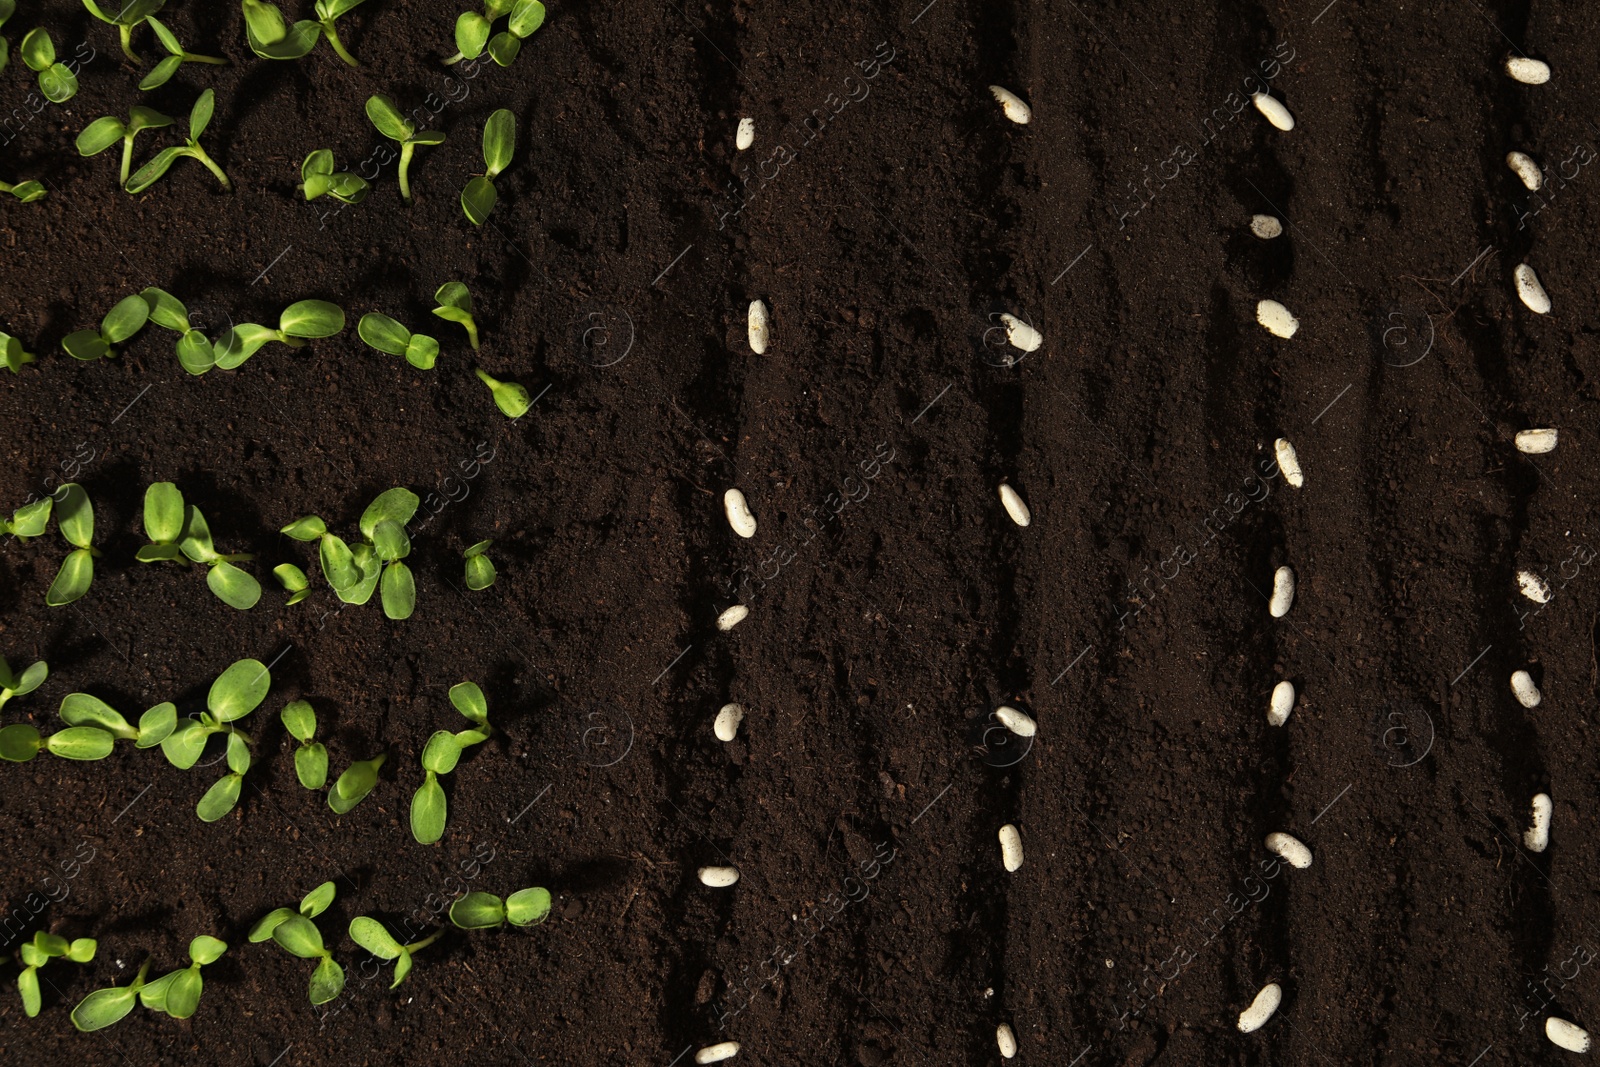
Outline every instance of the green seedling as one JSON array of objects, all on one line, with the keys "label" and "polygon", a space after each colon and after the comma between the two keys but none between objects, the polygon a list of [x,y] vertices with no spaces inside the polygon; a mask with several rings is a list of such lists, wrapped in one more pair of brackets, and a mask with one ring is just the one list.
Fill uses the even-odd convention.
[{"label": "green seedling", "polygon": [[328,754],[324,745],[314,741],[316,718],[313,707],[306,700],[296,700],[285,706],[280,713],[280,717],[289,733],[300,743],[294,758],[297,777],[304,787],[311,790],[321,789],[326,783],[328,768]]},{"label": "green seedling", "polygon": [[[445,62],[448,66],[465,59],[476,59],[487,49],[496,63],[503,67],[508,66],[520,51],[521,43],[544,23],[546,11],[540,0],[486,0],[482,13],[465,12],[458,17],[455,28],[455,42],[459,51]],[[493,33],[493,22],[507,14],[509,19],[506,29],[498,33]]]},{"label": "green seedling", "polygon": [[[15,13],[15,0],[0,0],[0,28]],[[5,37],[0,37],[0,73],[4,70],[8,62],[10,47],[9,42]]]},{"label": "green seedling", "polygon": [[0,759],[12,762],[26,762],[32,760],[41,749],[46,749],[57,757],[81,761],[93,761],[105,758],[111,754],[115,739],[112,734],[96,727],[70,727],[43,738],[34,726],[27,724],[14,724],[0,729]]},{"label": "green seedling", "polygon": [[312,920],[330,906],[336,895],[336,884],[329,880],[323,883],[302,898],[297,909],[284,907],[276,908],[253,926],[248,935],[249,943],[260,943],[271,939],[276,928],[284,921],[297,915]]},{"label": "green seedling", "polygon": [[37,73],[40,92],[51,102],[59,104],[71,99],[78,91],[78,81],[71,69],[57,61],[55,48],[49,33],[42,27],[37,27],[26,34],[21,40],[19,48],[23,63]]},{"label": "green seedling", "polygon": [[487,588],[495,582],[497,575],[494,565],[487,555],[487,550],[493,540],[483,540],[471,546],[464,551],[465,565],[465,583],[469,590],[477,591]]},{"label": "green seedling", "polygon": [[479,336],[473,313],[473,303],[470,293],[465,285],[457,281],[452,281],[444,284],[436,291],[435,298],[439,305],[431,311],[437,317],[462,325],[467,331],[471,347],[476,351],[479,347]]},{"label": "green seedling", "polygon": [[111,0],[120,7],[116,15],[108,15],[92,0],[84,0],[84,6],[95,18],[118,28],[121,47],[125,55],[136,64],[142,64],[140,57],[133,52],[131,45],[132,31],[164,7],[166,0]]},{"label": "green seedling", "polygon": [[398,179],[402,197],[409,204],[412,199],[408,175],[415,147],[419,145],[436,145],[445,141],[445,134],[439,131],[427,130],[418,131],[411,120],[402,115],[391,98],[378,94],[369,98],[365,105],[365,112],[379,133],[400,144]]},{"label": "green seedling", "polygon": [[451,702],[463,716],[476,724],[476,728],[455,733],[445,730],[435,732],[426,743],[421,759],[426,778],[413,797],[410,813],[411,830],[418,843],[432,844],[442,837],[447,817],[447,799],[438,778],[453,771],[465,749],[488,739],[494,729],[488,722],[486,700],[479,686],[469,681],[454,685],[449,692]]},{"label": "green seedling", "polygon": [[23,541],[33,537],[41,536],[45,531],[52,513],[55,498],[47,495],[16,510],[9,521],[0,519],[0,534],[11,534]]},{"label": "green seedling", "polygon": [[334,959],[331,951],[325,947],[320,930],[309,918],[297,914],[286,917],[274,927],[271,937],[278,945],[299,958],[320,960],[309,982],[309,999],[313,1005],[320,1005],[335,999],[343,989],[345,982],[344,970]]},{"label": "green seedling", "polygon": [[201,821],[209,823],[217,821],[234,809],[241,795],[243,778],[252,764],[248,743],[240,733],[230,733],[227,744],[226,756],[229,773],[215,782],[206,792],[197,804],[196,812]]},{"label": "green seedling", "polygon": [[93,507],[86,493],[78,483],[67,483],[58,488],[52,495],[55,501],[54,512],[59,533],[75,548],[67,556],[46,594],[45,601],[48,606],[57,607],[71,603],[86,594],[93,579],[93,560],[101,554],[92,544],[94,525]]},{"label": "green seedling", "polygon": [[430,945],[447,931],[443,928],[415,943],[403,945],[378,921],[366,916],[359,916],[351,920],[348,936],[378,959],[395,961],[395,977],[389,989],[394,989],[405,980],[412,968],[412,954]]},{"label": "green seedling", "polygon": [[16,183],[7,183],[0,180],[0,192],[9,193],[23,203],[31,202],[44,198],[47,194],[45,187],[38,181],[28,180]]},{"label": "green seedling", "polygon": [[149,74],[144,77],[139,84],[139,89],[145,91],[159,87],[171,79],[185,62],[191,62],[212,65],[226,65],[228,61],[223,58],[188,53],[172,31],[152,15],[147,21],[168,54],[159,61]]},{"label": "green seedling", "polygon": [[44,661],[37,661],[23,671],[20,676],[14,675],[6,658],[0,655],[0,709],[12,698],[26,695],[37,689],[48,678],[48,667]]},{"label": "green seedling", "polygon": [[499,927],[508,921],[519,927],[536,925],[547,919],[551,906],[551,896],[545,888],[533,887],[515,892],[504,900],[490,893],[478,891],[469,892],[454,902],[449,909],[449,918],[455,926],[469,930]]},{"label": "green seedling", "polygon": [[283,587],[290,595],[284,604],[288,606],[298,603],[310,595],[309,581],[304,571],[296,565],[284,563],[273,568],[273,573]]},{"label": "green seedling", "polygon": [[310,201],[326,194],[345,204],[359,204],[366,196],[370,187],[366,180],[352,173],[335,171],[333,155],[329,149],[317,149],[306,156],[301,169],[302,180],[299,186],[306,200]]},{"label": "green seedling", "polygon": [[31,942],[24,942],[19,948],[18,957],[23,968],[16,981],[26,1015],[31,1018],[38,1016],[41,1005],[41,993],[37,973],[51,958],[62,958],[78,963],[89,963],[96,953],[97,943],[94,939],[82,938],[68,942],[65,938],[42,931],[37,931]]},{"label": "green seedling", "polygon": [[179,334],[175,349],[179,361],[186,371],[195,375],[203,374],[215,365],[216,357],[212,344],[200,330],[192,327],[190,314],[185,305],[170,293],[155,287],[148,287],[139,294],[149,309],[149,322]]},{"label": "green seedling", "polygon": [[140,562],[183,561],[183,557],[208,567],[207,583],[212,592],[225,603],[239,610],[248,610],[259,602],[262,591],[258,580],[233,564],[254,558],[249,554],[220,554],[216,552],[208,525],[201,512],[192,505],[185,506],[180,490],[170,481],[151,484],[145,495],[143,519],[146,533],[153,542],[138,549],[136,557]]},{"label": "green seedling", "polygon": [[[36,362],[36,355],[25,351],[20,339],[0,330],[0,364],[15,373],[20,373],[20,368],[24,365]],[[0,520],[0,533],[6,532],[4,520]]]},{"label": "green seedling", "polygon": [[92,695],[83,693],[71,693],[63,699],[59,711],[61,719],[71,727],[94,728],[110,734],[114,739],[133,740],[138,749],[150,748],[162,743],[176,728],[176,706],[169,702],[156,705],[143,714],[137,727],[130,724],[122,714]]},{"label": "green seedling", "polygon": [[435,366],[439,350],[438,341],[430,336],[412,333],[397,320],[376,312],[364,314],[358,324],[358,334],[365,343],[383,353],[405,357],[407,361],[417,368],[427,370]]},{"label": "green seedling", "polygon": [[294,348],[304,347],[306,341],[334,336],[343,330],[346,322],[344,311],[332,303],[319,300],[303,300],[292,304],[281,313],[278,330],[248,322],[234,327],[214,348],[215,366],[227,370],[235,369],[269,342],[279,342]]},{"label": "green seedling", "polygon": [[480,369],[476,371],[478,377],[490,390],[496,405],[502,413],[513,419],[520,418],[531,406],[531,398],[526,388],[518,383],[499,381]]},{"label": "green seedling", "polygon": [[351,66],[360,66],[359,62],[346,50],[337,32],[335,24],[337,19],[360,4],[364,0],[317,0],[315,7],[316,20],[297,21],[292,26],[287,23],[276,5],[258,0],[242,0],[248,43],[257,55],[267,59],[290,60],[299,58],[310,52],[320,37],[325,37],[338,56]]},{"label": "green seedling", "polygon": [[138,999],[139,994],[147,984],[145,978],[151,963],[146,960],[131,983],[126,986],[96,990],[84,998],[72,1011],[71,1019],[77,1030],[86,1032],[98,1030],[113,1025],[122,1019],[131,1011]]},{"label": "green seedling", "polygon": [[473,177],[462,192],[461,203],[466,217],[475,225],[482,225],[497,204],[497,193],[493,180],[509,165],[514,151],[515,137],[515,121],[512,112],[500,108],[491,114],[484,128],[482,146],[486,169],[483,175]]},{"label": "green seedling", "polygon": [[204,987],[200,968],[217,960],[228,948],[226,943],[214,937],[203,935],[192,939],[188,951],[192,963],[188,967],[173,971],[145,985],[137,994],[142,1007],[164,1012],[174,1019],[189,1019],[195,1012]]},{"label": "green seedling", "polygon": [[197,814],[203,821],[212,822],[227,814],[237,803],[242,787],[243,777],[251,765],[250,747],[254,744],[249,736],[236,728],[235,723],[251,713],[264,699],[271,686],[270,670],[256,659],[242,659],[229,666],[213,683],[207,695],[207,709],[196,718],[188,718],[161,741],[162,752],[175,767],[188,770],[197,762],[212,734],[227,732],[226,756],[229,772],[210,787],[197,806]]},{"label": "green seedling", "polygon": [[346,814],[370,793],[377,783],[379,770],[386,759],[386,754],[381,754],[370,760],[355,762],[341,774],[328,794],[329,807],[337,814]]},{"label": "green seedling", "polygon": [[91,361],[106,357],[115,357],[117,353],[113,346],[118,345],[134,336],[149,321],[150,307],[140,295],[136,294],[118,302],[103,319],[99,329],[80,330],[66,336],[62,342],[63,350],[78,360]]},{"label": "green seedling", "polygon": [[208,126],[213,115],[215,103],[213,90],[207,89],[202,92],[188,118],[188,137],[185,145],[165,148],[138,170],[123,186],[128,193],[137,194],[150,187],[166,173],[178,159],[186,157],[197,159],[211,171],[225,190],[232,190],[231,181],[200,145],[198,139]]},{"label": "green seedling", "polygon": [[383,609],[388,618],[401,621],[412,614],[415,604],[415,579],[403,559],[410,554],[411,544],[404,528],[417,511],[421,499],[409,490],[398,486],[379,495],[362,514],[359,525],[364,540],[352,545],[328,531],[322,519],[314,515],[298,519],[279,531],[301,541],[318,541],[322,572],[343,603],[365,604],[380,586]]},{"label": "green seedling", "polygon": [[96,155],[120,141],[122,146],[119,186],[125,186],[129,180],[134,139],[142,130],[170,126],[175,120],[153,109],[141,106],[135,106],[130,109],[129,120],[125,123],[113,116],[104,116],[91,122],[77,137],[76,146],[81,156],[88,157]]}]

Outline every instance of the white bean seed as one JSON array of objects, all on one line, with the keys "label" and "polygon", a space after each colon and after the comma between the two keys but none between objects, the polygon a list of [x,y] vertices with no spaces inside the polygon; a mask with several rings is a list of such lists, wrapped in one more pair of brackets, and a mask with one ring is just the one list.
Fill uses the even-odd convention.
[{"label": "white bean seed", "polygon": [[730,703],[723,706],[714,720],[714,734],[720,741],[729,742],[734,739],[744,716],[744,709],[738,703]]},{"label": "white bean seed", "polygon": [[1283,229],[1281,221],[1272,215],[1256,214],[1252,216],[1250,227],[1255,236],[1262,239],[1273,239],[1281,235]]},{"label": "white bean seed", "polygon": [[721,888],[732,886],[739,880],[740,874],[737,868],[729,866],[706,866],[698,869],[699,880],[708,887]]},{"label": "white bean seed", "polygon": [[1506,163],[1517,176],[1524,186],[1531,191],[1537,191],[1542,186],[1542,174],[1538,165],[1530,156],[1518,151],[1512,151],[1506,155]]},{"label": "white bean seed", "polygon": [[1008,823],[1000,828],[998,835],[1001,848],[1002,863],[1008,872],[1014,872],[1022,866],[1023,860],[1022,842],[1018,828],[1013,824]]},{"label": "white bean seed", "polygon": [[1553,451],[1558,444],[1558,430],[1553,428],[1539,428],[1517,432],[1515,439],[1517,449],[1524,454],[1541,454]]},{"label": "white bean seed", "polygon": [[1527,670],[1518,670],[1513,673],[1510,680],[1511,689],[1519,703],[1525,708],[1531,709],[1538,706],[1542,699],[1542,695]]},{"label": "white bean seed", "polygon": [[1267,719],[1270,726],[1283,726],[1290,716],[1296,699],[1295,686],[1285,679],[1276,684],[1272,693]]},{"label": "white bean seed", "polygon": [[1546,83],[1550,77],[1550,67],[1541,61],[1524,57],[1508,57],[1505,63],[1505,71],[1514,79],[1525,84],[1536,85]]},{"label": "white bean seed", "polygon": [[1016,490],[1007,483],[1002,483],[999,487],[999,495],[1005,510],[1011,519],[1020,527],[1026,527],[1030,525],[1031,519],[1031,512]]},{"label": "white bean seed", "polygon": [[1006,329],[1008,342],[1014,347],[1022,351],[1030,353],[1038,349],[1042,344],[1042,334],[1025,321],[1006,313],[1001,313],[1000,318]]},{"label": "white bean seed", "polygon": [[1296,585],[1294,572],[1288,566],[1281,566],[1275,570],[1272,596],[1269,605],[1269,612],[1273,618],[1283,618],[1289,611],[1294,601]]},{"label": "white bean seed", "polygon": [[724,1061],[733,1057],[740,1051],[740,1045],[736,1042],[729,1041],[720,1043],[700,1049],[695,1056],[695,1064],[707,1064]]},{"label": "white bean seed", "polygon": [[1280,1005],[1282,998],[1282,988],[1276,983],[1269,983],[1260,990],[1248,1008],[1239,1015],[1237,1026],[1240,1032],[1249,1033],[1259,1029],[1270,1019]]},{"label": "white bean seed", "polygon": [[1257,309],[1257,319],[1259,324],[1278,337],[1287,339],[1295,334],[1299,326],[1298,321],[1283,304],[1273,300],[1260,300]]},{"label": "white bean seed", "polygon": [[1568,1021],[1551,1015],[1547,1020],[1545,1028],[1546,1035],[1550,1041],[1565,1050],[1577,1053],[1586,1053],[1591,1047],[1590,1037],[1587,1031]]},{"label": "white bean seed", "polygon": [[745,117],[739,120],[736,133],[736,149],[740,151],[746,150],[753,144],[755,132],[755,124],[753,118]]},{"label": "white bean seed", "polygon": [[1548,847],[1550,826],[1553,804],[1551,797],[1543,792],[1534,796],[1531,803],[1531,825],[1524,835],[1524,844],[1530,851],[1542,852]]},{"label": "white bean seed", "polygon": [[736,488],[729,488],[724,495],[724,506],[726,516],[734,532],[743,538],[751,538],[755,533],[758,526],[742,491]]},{"label": "white bean seed", "polygon": [[749,608],[743,604],[732,606],[724,611],[718,616],[716,624],[719,630],[726,632],[732,629],[746,618],[749,614]]},{"label": "white bean seed", "polygon": [[1281,857],[1292,866],[1301,869],[1309,868],[1313,860],[1311,850],[1297,839],[1286,833],[1277,832],[1266,835],[1265,844],[1268,849]]},{"label": "white bean seed", "polygon": [[1255,93],[1252,98],[1257,108],[1275,128],[1286,132],[1292,130],[1295,125],[1295,120],[1285,105],[1278,100],[1265,93]]},{"label": "white bean seed", "polygon": [[1000,104],[1006,117],[1017,124],[1028,124],[1031,119],[1031,109],[1021,98],[1003,87],[992,84],[989,88],[994,97]]},{"label": "white bean seed", "polygon": [[750,303],[747,319],[748,344],[756,355],[764,354],[768,346],[770,334],[768,309],[760,299]]},{"label": "white bean seed", "polygon": [[1516,577],[1521,594],[1528,599],[1540,604],[1545,604],[1551,599],[1552,593],[1548,583],[1534,572],[1525,569],[1518,571]]},{"label": "white bean seed", "polygon": [[1036,735],[1037,729],[1036,723],[1030,716],[1019,710],[1009,706],[1001,706],[995,710],[995,717],[1012,733],[1021,737],[1032,737]]},{"label": "white bean seed", "polygon": [[1014,1034],[1009,1024],[1002,1023],[997,1027],[996,1034],[997,1045],[1001,1058],[1010,1059],[1015,1057],[1017,1050],[1017,1046]]},{"label": "white bean seed", "polygon": [[1304,483],[1303,473],[1298,461],[1297,454],[1292,444],[1285,438],[1280,437],[1275,441],[1274,448],[1279,469],[1283,472],[1286,480],[1291,487],[1302,488]]},{"label": "white bean seed", "polygon": [[1533,268],[1525,262],[1517,266],[1514,271],[1514,281],[1517,293],[1522,302],[1531,310],[1537,314],[1547,314],[1551,309],[1551,301]]}]

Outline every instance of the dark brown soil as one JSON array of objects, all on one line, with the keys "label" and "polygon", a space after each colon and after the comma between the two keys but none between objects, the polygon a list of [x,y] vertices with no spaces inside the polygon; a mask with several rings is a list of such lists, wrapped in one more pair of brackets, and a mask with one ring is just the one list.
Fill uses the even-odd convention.
[{"label": "dark brown soil", "polygon": [[[192,50],[231,57],[142,95],[110,29],[67,0],[23,4],[5,36],[47,24],[63,54],[89,54],[77,99],[33,113],[30,74],[14,56],[0,87],[12,115],[0,178],[46,181],[44,202],[0,204],[1,325],[42,357],[0,385],[0,509],[74,478],[92,495],[104,559],[84,600],[51,610],[42,596],[66,549],[57,535],[0,549],[0,651],[16,665],[47,659],[50,681],[3,713],[53,730],[64,694],[90,691],[132,715],[167,698],[196,706],[219,671],[243,656],[272,663],[273,693],[247,724],[260,745],[239,809],[209,826],[193,810],[221,764],[186,772],[124,743],[104,762],[6,765],[0,793],[6,949],[37,928],[100,939],[92,965],[52,963],[38,1019],[5,994],[0,1059],[17,1064],[689,1064],[687,1050],[731,1038],[752,1064],[991,1063],[1001,1021],[1032,1064],[1554,1063],[1545,1016],[1600,1028],[1594,734],[1600,521],[1596,171],[1600,14],[1580,4],[1160,3],[558,4],[512,67],[443,68],[457,4],[372,0],[340,23],[360,70],[319,49],[292,64],[254,58],[234,3],[177,4],[167,21]],[[269,567],[315,555],[273,531],[310,512],[347,531],[373,495],[398,484],[431,498],[413,527],[419,608],[405,623],[318,593],[286,608]],[[149,284],[172,290],[213,334],[315,296],[347,309],[344,334],[192,379],[155,327],[98,365],[67,359],[59,340]],[[206,86],[219,102],[204,143],[235,182],[231,195],[191,160],[137,198],[116,189],[116,152],[80,160],[71,141],[90,120],[142,102],[180,116]],[[452,893],[534,885],[556,895],[552,921],[530,930],[447,934],[396,992],[342,931],[357,913],[432,927]],[[144,486],[172,479],[269,589],[243,614],[211,597],[199,572],[134,563]],[[379,90],[436,114],[447,143],[419,150],[408,209],[387,166],[359,207],[298,199],[299,160],[325,146],[349,169],[382,146],[361,105]],[[176,965],[202,932],[229,942],[189,1023],[141,1010],[102,1034],[76,1034],[67,1013],[89,990]],[[437,847],[417,845],[405,820],[426,736],[460,724],[445,691],[466,677],[484,686],[499,734],[450,776],[450,825]],[[255,920],[329,878],[340,895],[320,923],[350,975],[345,996],[323,1010],[307,1002],[310,963],[244,939]],[[376,793],[342,819],[297,783],[278,709],[299,696],[316,706],[335,766],[389,752]],[[458,209],[488,113],[515,112],[519,140],[491,225],[475,230]],[[426,373],[359,343],[354,320],[375,309],[441,337],[439,366]],[[434,289],[452,278],[472,288],[485,342],[428,316]],[[508,423],[472,372],[478,365],[539,395],[532,413]],[[464,591],[460,550],[487,537],[502,578],[488,592]],[[1027,317],[1046,341],[1010,365],[996,313]],[[1271,980],[1286,994],[1266,1028],[1240,1035],[1236,1015]],[[1555,306],[1541,318],[1516,301],[1510,272],[1534,264]],[[1514,148],[1550,168],[1541,210],[1502,161]],[[1001,702],[1029,709],[1041,727],[1029,749],[987,719]],[[1555,799],[1549,851],[1521,847],[1531,796]],[[761,525],[748,542],[728,530],[720,496],[742,487]],[[1306,871],[1275,864],[1262,839],[1293,832],[1316,853]],[[1299,574],[1295,609],[1274,621],[1264,603],[1277,565]],[[1255,325],[1254,303],[1272,297],[1301,320],[1288,342]],[[1548,60],[1552,81],[1525,87],[1499,69],[1510,51]],[[744,309],[758,297],[773,309],[772,347],[748,351]],[[1285,728],[1265,724],[1268,693],[1284,677],[1303,693]],[[1557,592],[1542,612],[1515,593],[1517,569],[1543,570]],[[1306,486],[1288,488],[1269,459],[1280,434],[1297,445]],[[1285,135],[1247,104],[1263,83],[1297,116]],[[986,87],[997,82],[1029,100],[1032,124],[1006,123]],[[1506,679],[1527,665],[1545,694],[1534,712],[1514,702]],[[749,712],[733,744],[714,739],[710,719],[729,700]],[[1519,456],[1513,433],[1558,426],[1555,453]],[[1024,494],[1034,523],[1019,530],[998,506],[1001,480]],[[1019,824],[1027,863],[1004,872],[995,831]],[[703,888],[696,867],[733,862],[744,876],[730,891]],[[1287,220],[1276,242],[1249,235],[1255,211]],[[727,634],[713,620],[737,599],[752,613]],[[757,121],[755,147],[732,148],[741,115]]]}]

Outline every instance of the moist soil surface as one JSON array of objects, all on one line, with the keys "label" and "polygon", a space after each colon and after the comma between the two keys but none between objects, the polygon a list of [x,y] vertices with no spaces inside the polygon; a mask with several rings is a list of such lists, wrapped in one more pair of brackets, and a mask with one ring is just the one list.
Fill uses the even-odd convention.
[{"label": "moist soil surface", "polygon": [[[1555,1063],[1546,1017],[1600,1028],[1595,746],[1600,310],[1594,255],[1600,11],[1555,3],[1212,3],[556,4],[514,63],[448,66],[455,5],[373,0],[339,21],[357,69],[322,45],[295,63],[251,55],[236,4],[176,4],[162,16],[192,51],[229,57],[144,94],[110,27],[55,0],[26,4],[11,22],[2,179],[45,181],[46,200],[0,205],[1,325],[41,358],[0,383],[0,508],[77,480],[93,499],[100,560],[85,598],[49,609],[43,595],[67,549],[57,533],[0,547],[0,653],[51,675],[3,716],[54,730],[65,693],[91,692],[132,716],[165,699],[198,711],[212,678],[241,657],[271,664],[272,693],[248,721],[257,756],[234,812],[203,824],[195,802],[224,769],[218,747],[187,773],[123,741],[106,761],[7,764],[0,793],[6,951],[37,928],[100,941],[92,964],[50,963],[38,1018],[4,995],[0,1057],[17,1064],[688,1064],[694,1048],[737,1040],[739,1064],[995,1063],[997,1024],[1012,1026],[1022,1062],[1061,1064]],[[211,337],[313,297],[347,310],[342,334],[192,378],[155,325],[97,364],[68,359],[59,342],[146,285],[172,291]],[[348,537],[370,498],[395,485],[425,498],[412,529],[417,612],[396,623],[374,602],[341,610],[308,546],[274,532],[313,512]],[[192,159],[137,197],[116,188],[117,151],[79,159],[72,140],[92,119],[143,103],[181,118],[208,86],[218,107],[202,143],[233,180],[228,193]],[[199,568],[135,563],[144,487],[172,480],[267,590],[255,609],[237,612],[209,594]],[[555,896],[547,923],[441,937],[400,987],[344,934],[356,914],[432,931],[455,894],[535,886]],[[111,1030],[80,1035],[67,1014],[91,990],[178,967],[200,933],[229,942],[187,1023],[139,1008]],[[464,727],[445,694],[464,678],[483,685],[497,733],[448,776],[449,826],[437,846],[414,842],[407,817],[428,735]],[[297,697],[314,705],[334,769],[387,752],[377,790],[342,818],[298,782],[278,710]],[[309,1004],[310,962],[245,938],[255,920],[329,879],[339,896],[318,922],[349,977],[342,998]],[[517,115],[517,149],[488,224],[472,227],[457,203],[495,108]],[[382,91],[449,139],[417,151],[409,207],[362,102]],[[81,92],[65,105],[39,104],[16,43],[36,23],[80,63]],[[354,321],[372,310],[441,339],[438,366],[422,371],[359,342]],[[317,147],[375,180],[358,207],[298,196],[299,161]],[[428,312],[448,279],[472,290],[483,347]],[[481,593],[464,588],[462,549],[487,537],[500,579]],[[495,410],[478,366],[538,397],[515,422]],[[1284,990],[1274,1019],[1246,1035],[1236,1018],[1269,981]],[[312,573],[314,595],[288,607],[269,570],[287,561]],[[1528,261],[1554,304],[1537,316],[1516,298],[1511,271]],[[1547,851],[1523,846],[1533,795],[1555,800]],[[1301,324],[1286,341],[1254,322],[1259,299],[1281,300]],[[729,529],[721,496],[742,489],[760,525],[748,540]],[[1304,840],[1315,862],[1292,869],[1263,846],[1274,830]],[[1503,160],[1515,148],[1546,167],[1545,189],[1530,195]],[[773,312],[766,354],[749,349],[745,309],[758,298]],[[1293,610],[1275,619],[1266,604],[1278,566],[1298,575]],[[1522,53],[1551,64],[1546,85],[1513,82],[1501,62]],[[1044,338],[1030,355],[1008,346],[1000,312],[1026,319]],[[1267,724],[1268,694],[1286,678],[1301,694],[1285,726]],[[1292,488],[1272,460],[1277,437],[1296,446],[1305,484]],[[1297,120],[1280,133],[1248,101],[1267,88]],[[1514,433],[1558,427],[1555,452],[1522,456]],[[746,709],[736,740],[717,741],[711,719],[729,701]],[[1518,570],[1542,573],[1554,593],[1542,608],[1517,593]],[[1026,862],[1006,872],[995,835],[1018,825]],[[1022,529],[1000,507],[999,484],[1014,485],[1033,513]],[[1004,704],[1038,721],[1030,741],[991,718]],[[992,84],[1032,105],[1029,125],[1006,121]],[[1529,668],[1544,700],[1524,710],[1507,681]],[[737,866],[734,888],[702,886],[703,865]],[[1285,220],[1274,241],[1249,232],[1257,212]],[[141,133],[134,165],[178,137]],[[727,632],[715,620],[739,601],[750,615]]]}]

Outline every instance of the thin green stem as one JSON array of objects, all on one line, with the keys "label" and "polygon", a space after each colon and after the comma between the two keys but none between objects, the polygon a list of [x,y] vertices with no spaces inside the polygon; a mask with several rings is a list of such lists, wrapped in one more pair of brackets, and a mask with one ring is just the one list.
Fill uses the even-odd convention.
[{"label": "thin green stem", "polygon": [[199,55],[183,52],[180,57],[186,62],[192,62],[215,65],[227,65],[229,61],[225,58],[207,56]]},{"label": "thin green stem", "polygon": [[195,144],[188,149],[188,153],[201,162],[210,170],[219,181],[225,190],[231,190],[232,186],[230,181],[222,170],[199,145]]},{"label": "thin green stem", "polygon": [[118,25],[121,48],[125,55],[136,64],[142,66],[142,60],[131,50],[131,36],[133,27],[128,25]]},{"label": "thin green stem", "polygon": [[360,66],[359,62],[345,49],[334,26],[334,22],[330,19],[321,23],[324,33],[335,52],[348,64],[353,67]]},{"label": "thin green stem", "polygon": [[402,143],[398,174],[399,187],[404,200],[409,204],[412,199],[408,177],[408,170],[414,152],[415,144],[411,142]]},{"label": "thin green stem", "polygon": [[444,65],[453,65],[465,59],[464,53],[458,51],[454,56],[449,58],[444,61]]},{"label": "thin green stem", "polygon": [[134,134],[130,133],[123,137],[123,150],[121,162],[120,186],[126,186],[129,178]]},{"label": "thin green stem", "polygon": [[404,946],[407,953],[414,953],[430,945],[446,933],[449,927],[444,927],[425,938],[417,942]]},{"label": "thin green stem", "polygon": [[469,335],[470,344],[474,351],[479,350],[479,340],[477,328],[475,322],[469,317],[468,321],[463,323]]}]

